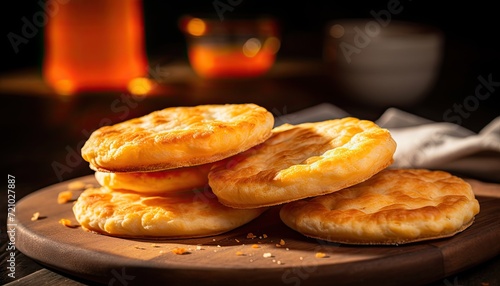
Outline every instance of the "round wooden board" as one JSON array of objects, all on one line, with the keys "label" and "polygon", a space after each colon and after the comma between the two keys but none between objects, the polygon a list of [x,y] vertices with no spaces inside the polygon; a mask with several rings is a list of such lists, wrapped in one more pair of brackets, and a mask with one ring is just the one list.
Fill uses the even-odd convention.
[{"label": "round wooden board", "polygon": [[[225,234],[203,238],[175,240],[143,240],[116,238],[84,231],[78,226],[71,228],[57,222],[64,217],[76,224],[72,209],[72,202],[57,204],[58,193],[66,190],[76,182],[98,185],[93,176],[87,176],[44,188],[25,197],[17,203],[15,220],[16,228],[16,245],[21,252],[45,265],[89,280],[111,285],[142,285],[160,282],[165,285],[193,285],[198,282],[204,285],[363,285],[371,284],[398,285],[417,285],[433,282],[485,261],[500,254],[500,198],[477,195],[482,209],[471,227],[451,238],[397,246],[352,246],[325,242],[305,237],[284,225],[278,217],[279,207],[272,208],[260,217],[246,225]],[[189,252],[182,255],[175,254],[171,251],[180,247]],[[40,219],[32,221],[32,214],[40,212]],[[325,253],[326,257],[318,258],[314,255],[319,252]],[[256,238],[247,238],[248,233],[253,233]],[[264,253],[270,253],[272,257],[264,257]],[[474,188],[480,188],[482,183],[477,183]],[[76,199],[81,190],[75,192]]]}]

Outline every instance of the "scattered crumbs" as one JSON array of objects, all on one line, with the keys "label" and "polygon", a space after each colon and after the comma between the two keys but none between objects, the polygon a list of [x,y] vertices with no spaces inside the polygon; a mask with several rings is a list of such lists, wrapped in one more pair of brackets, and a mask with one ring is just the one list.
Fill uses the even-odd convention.
[{"label": "scattered crumbs", "polygon": [[146,248],[139,246],[134,246],[135,249],[141,250],[145,250]]},{"label": "scattered crumbs", "polygon": [[67,190],[59,193],[58,196],[57,200],[58,204],[63,204],[69,202],[73,197],[73,192],[71,190]]},{"label": "scattered crumbs", "polygon": [[71,221],[68,219],[61,219],[60,218],[59,223],[65,226],[69,226],[71,225]]},{"label": "scattered crumbs", "polygon": [[222,246],[218,245],[216,246],[219,248]]},{"label": "scattered crumbs", "polygon": [[164,250],[160,250],[159,253],[160,254],[164,254],[166,252]]},{"label": "scattered crumbs", "polygon": [[65,226],[71,228],[75,228],[79,226],[77,225],[72,225],[71,221],[68,219],[63,219],[65,218],[61,219],[60,218],[59,223]]},{"label": "scattered crumbs", "polygon": [[35,221],[39,219],[40,215],[40,214],[39,212],[35,212],[35,214],[34,212],[31,218],[31,221]]},{"label": "scattered crumbs", "polygon": [[153,248],[159,248],[160,246],[154,243],[151,245]]},{"label": "scattered crumbs", "polygon": [[315,255],[316,258],[324,258],[328,256],[324,253],[322,252],[317,252]]},{"label": "scattered crumbs", "polygon": [[177,247],[173,249],[172,252],[173,253],[177,255],[180,255],[189,254],[189,253],[185,248],[181,247]]},{"label": "scattered crumbs", "polygon": [[299,257],[299,260],[303,260],[303,257]]},{"label": "scattered crumbs", "polygon": [[286,251],[289,251],[289,248],[287,246]]},{"label": "scattered crumbs", "polygon": [[242,253],[244,252],[238,251],[234,254],[236,254],[236,256],[243,256],[246,254]]},{"label": "scattered crumbs", "polygon": [[259,239],[262,239],[264,237],[260,236],[259,235]]},{"label": "scattered crumbs", "polygon": [[276,247],[281,247],[285,245],[285,242],[282,238],[279,243],[280,244],[276,244]]},{"label": "scattered crumbs", "polygon": [[211,240],[215,242],[217,240],[214,238]]},{"label": "scattered crumbs", "polygon": [[272,254],[267,252],[268,253],[264,253],[263,256],[264,258],[268,258],[272,257]]},{"label": "scattered crumbs", "polygon": [[257,244],[253,244],[252,247],[253,248],[259,248],[261,247]]},{"label": "scattered crumbs", "polygon": [[213,250],[214,253],[218,252],[216,251],[218,250]]},{"label": "scattered crumbs", "polygon": [[241,242],[237,239],[234,240],[238,243],[239,243]]},{"label": "scattered crumbs", "polygon": [[196,248],[196,250],[203,250],[203,249],[199,244]]},{"label": "scattered crumbs", "polygon": [[248,233],[246,237],[247,238],[248,238],[252,239],[256,237],[253,233]]},{"label": "scattered crumbs", "polygon": [[280,265],[283,263],[281,261],[277,261],[277,264]]},{"label": "scattered crumbs", "polygon": [[85,183],[84,183],[81,181],[77,181],[69,183],[67,187],[68,187],[68,190],[80,190],[85,188],[86,187]]},{"label": "scattered crumbs", "polygon": [[276,261],[277,260],[273,259],[272,262],[275,263]]},{"label": "scattered crumbs", "polygon": [[263,234],[263,238],[267,238],[268,237],[267,234]]}]

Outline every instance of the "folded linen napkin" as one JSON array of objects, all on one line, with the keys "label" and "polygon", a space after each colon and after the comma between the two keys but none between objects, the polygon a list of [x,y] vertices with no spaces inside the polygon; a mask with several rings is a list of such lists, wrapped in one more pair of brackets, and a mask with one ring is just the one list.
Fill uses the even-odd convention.
[{"label": "folded linen napkin", "polygon": [[[389,130],[397,144],[397,148],[394,157],[394,164],[390,167],[405,168],[422,168],[443,170],[494,182],[500,182],[500,116],[494,119],[477,134],[459,125],[448,122],[435,122],[395,108],[388,108],[376,122],[380,126]],[[284,123],[298,124],[304,122],[312,122],[349,116],[347,112],[331,104],[325,103],[277,118],[277,125]]]},{"label": "folded linen napkin", "polygon": [[376,122],[379,126],[389,129],[398,146],[394,157],[395,161],[393,167],[410,168],[414,167],[445,170],[492,181],[500,182],[500,116],[493,120],[477,134],[457,124],[446,122],[434,122],[394,108],[389,108]]}]

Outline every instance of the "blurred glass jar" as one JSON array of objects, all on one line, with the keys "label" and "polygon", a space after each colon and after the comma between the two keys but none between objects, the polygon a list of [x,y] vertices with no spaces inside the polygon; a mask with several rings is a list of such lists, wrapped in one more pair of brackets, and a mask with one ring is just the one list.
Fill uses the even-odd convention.
[{"label": "blurred glass jar", "polygon": [[180,18],[180,27],[187,39],[188,51],[188,56],[191,66],[198,75],[204,78],[236,78],[255,77],[263,75],[271,68],[275,61],[276,55],[280,47],[280,41],[278,33],[278,24],[274,19],[268,18],[244,19],[226,19],[222,22],[218,19],[197,18],[190,16]]},{"label": "blurred glass jar", "polygon": [[127,90],[129,83],[136,79],[147,75],[147,59],[145,51],[142,0],[126,0],[122,1],[108,0],[74,0],[68,1],[48,0],[46,5],[58,10],[49,19],[45,28],[44,45],[43,75],[45,80],[57,93],[67,95],[82,91]]}]

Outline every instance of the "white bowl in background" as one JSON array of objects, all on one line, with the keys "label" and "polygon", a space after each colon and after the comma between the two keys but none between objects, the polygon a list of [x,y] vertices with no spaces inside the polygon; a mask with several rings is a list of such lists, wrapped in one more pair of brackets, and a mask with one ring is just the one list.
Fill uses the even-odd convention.
[{"label": "white bowl in background", "polygon": [[383,25],[379,23],[374,19],[351,19],[349,20],[338,20],[328,25],[324,51],[324,56],[328,68],[328,72],[332,74],[336,84],[345,94],[361,103],[382,106],[409,106],[425,98],[429,91],[435,84],[441,65],[444,41],[443,33],[437,28],[420,24],[393,20]]}]

